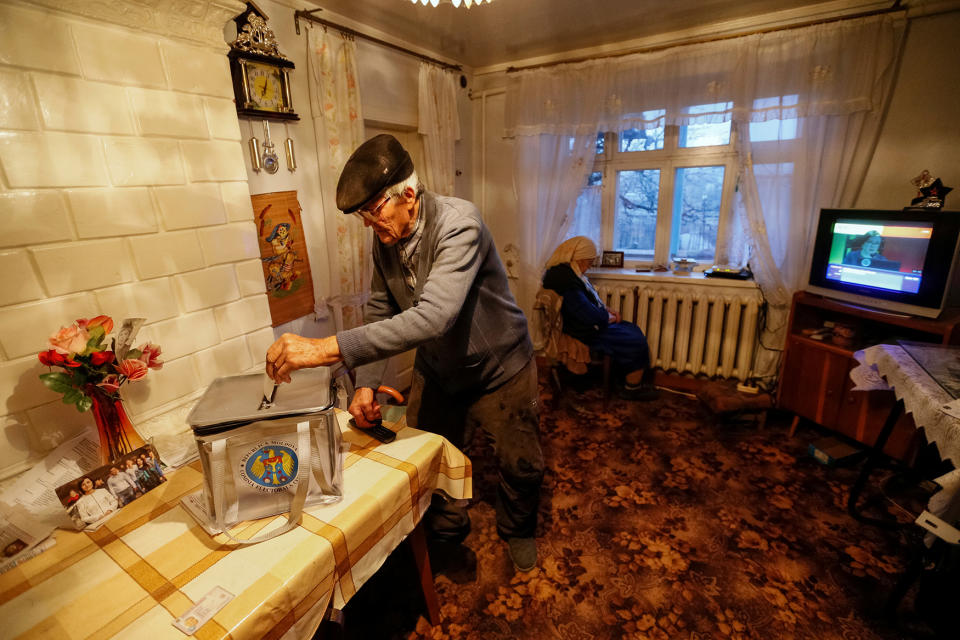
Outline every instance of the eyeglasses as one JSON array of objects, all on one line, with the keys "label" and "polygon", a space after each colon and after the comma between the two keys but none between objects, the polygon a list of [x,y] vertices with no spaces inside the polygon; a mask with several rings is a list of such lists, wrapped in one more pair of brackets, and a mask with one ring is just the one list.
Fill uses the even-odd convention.
[{"label": "eyeglasses", "polygon": [[391,198],[390,196],[386,196],[374,209],[359,209],[353,212],[356,215],[360,218],[368,221],[372,223],[378,222],[380,212],[384,206]]}]

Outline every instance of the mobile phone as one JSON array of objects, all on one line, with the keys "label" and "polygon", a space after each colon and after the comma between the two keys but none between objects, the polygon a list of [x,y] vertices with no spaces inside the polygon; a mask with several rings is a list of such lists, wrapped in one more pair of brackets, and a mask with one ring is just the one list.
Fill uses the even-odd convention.
[{"label": "mobile phone", "polygon": [[373,422],[371,427],[367,428],[363,428],[358,426],[352,417],[349,421],[350,426],[365,434],[369,435],[383,443],[388,443],[393,441],[396,437],[396,433],[382,425],[382,421],[377,421]]}]

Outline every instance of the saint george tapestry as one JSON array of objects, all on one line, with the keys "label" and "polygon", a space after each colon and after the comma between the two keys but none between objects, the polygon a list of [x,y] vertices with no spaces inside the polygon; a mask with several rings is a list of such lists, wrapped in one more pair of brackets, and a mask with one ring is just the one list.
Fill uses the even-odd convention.
[{"label": "saint george tapestry", "polygon": [[314,294],[306,246],[300,214],[301,209],[295,191],[285,191],[251,196],[267,293],[273,326],[276,326],[314,312]]}]

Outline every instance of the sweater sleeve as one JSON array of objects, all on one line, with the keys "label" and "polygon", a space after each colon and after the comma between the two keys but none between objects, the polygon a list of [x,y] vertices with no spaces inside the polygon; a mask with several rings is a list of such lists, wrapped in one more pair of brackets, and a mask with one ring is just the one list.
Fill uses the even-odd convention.
[{"label": "sweater sleeve", "polygon": [[337,339],[346,365],[351,368],[395,355],[416,347],[449,331],[457,320],[466,297],[475,280],[481,264],[481,230],[479,221],[468,216],[449,217],[454,219],[439,229],[435,258],[417,303],[399,314],[357,328],[338,332]]}]

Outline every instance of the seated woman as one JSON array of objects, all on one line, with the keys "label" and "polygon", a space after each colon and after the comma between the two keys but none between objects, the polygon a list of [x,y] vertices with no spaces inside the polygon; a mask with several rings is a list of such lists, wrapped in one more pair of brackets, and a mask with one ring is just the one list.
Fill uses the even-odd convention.
[{"label": "seated woman", "polygon": [[586,236],[577,236],[562,243],[547,261],[542,288],[554,291],[562,297],[561,315],[563,332],[585,344],[594,352],[610,356],[615,368],[624,375],[623,396],[629,399],[652,400],[658,395],[652,383],[653,372],[650,367],[649,349],[643,332],[634,324],[621,321],[619,313],[610,310],[602,303],[599,295],[584,274],[598,256],[594,243]]}]

